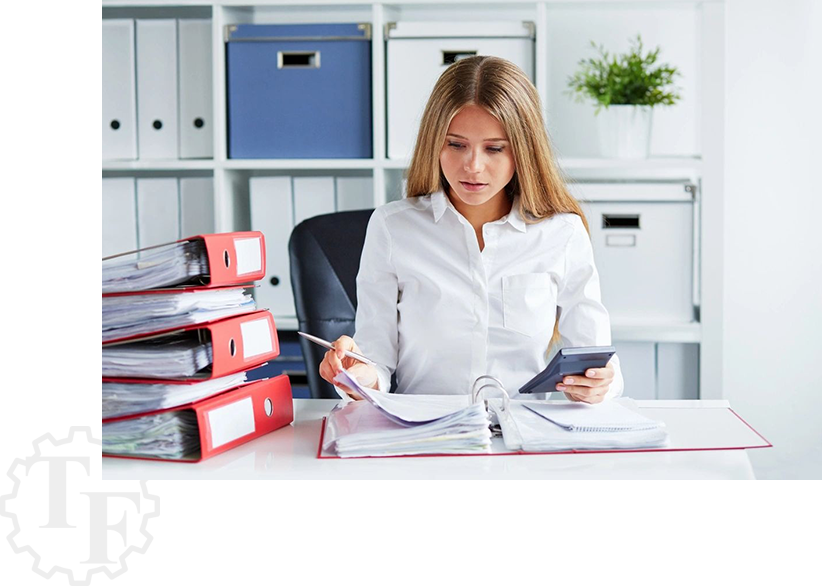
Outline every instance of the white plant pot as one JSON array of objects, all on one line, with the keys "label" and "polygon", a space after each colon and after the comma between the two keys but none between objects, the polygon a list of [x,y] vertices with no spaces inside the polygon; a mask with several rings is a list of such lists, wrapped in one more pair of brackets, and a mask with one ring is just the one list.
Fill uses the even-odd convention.
[{"label": "white plant pot", "polygon": [[648,158],[649,152],[652,117],[652,106],[622,105],[612,105],[602,108],[596,116],[597,120],[601,155],[605,157],[625,159]]}]

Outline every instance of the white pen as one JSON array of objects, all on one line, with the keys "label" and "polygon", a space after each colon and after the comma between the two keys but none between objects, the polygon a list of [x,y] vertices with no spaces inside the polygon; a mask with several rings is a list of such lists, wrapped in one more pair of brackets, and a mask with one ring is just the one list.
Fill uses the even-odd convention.
[{"label": "white pen", "polygon": [[[331,343],[323,339],[300,331],[296,332],[307,339],[319,345],[332,350],[336,350]],[[377,363],[360,354],[346,350],[342,352],[346,356],[373,366],[377,366]]]}]

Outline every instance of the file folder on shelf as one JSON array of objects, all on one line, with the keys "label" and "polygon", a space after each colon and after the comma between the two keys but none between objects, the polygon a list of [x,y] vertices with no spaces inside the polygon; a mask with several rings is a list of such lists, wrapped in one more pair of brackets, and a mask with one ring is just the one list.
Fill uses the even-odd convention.
[{"label": "file folder on shelf", "polygon": [[179,89],[180,159],[213,158],[212,87],[212,27],[210,19],[179,19],[178,24],[179,73]]},{"label": "file folder on shelf", "polygon": [[177,159],[179,154],[178,141],[178,90],[177,21],[173,19],[137,19],[136,44],[138,147],[139,159]]},{"label": "file folder on shelf", "polygon": [[182,236],[179,232],[178,178],[137,178],[137,206],[139,245],[142,249],[177,240]]},{"label": "file folder on shelf", "polygon": [[[103,258],[103,294],[140,291],[162,287],[168,287],[194,281],[201,288],[221,287],[259,280],[265,276],[266,264],[265,238],[261,232],[236,232],[228,233],[198,235],[154,247],[145,248]],[[182,246],[189,243],[197,246]]]},{"label": "file folder on shelf", "polygon": [[[112,343],[103,343],[103,381],[114,380],[118,377],[128,377],[134,379],[148,379],[153,382],[159,379],[189,378],[204,380],[216,378],[256,367],[279,356],[279,346],[276,328],[272,315],[267,311],[257,311],[204,324],[197,324],[161,334],[150,334],[131,338],[128,342]],[[163,353],[179,340],[191,340],[210,345],[211,361],[207,368],[189,375],[168,376],[156,364],[163,359]],[[136,366],[130,368],[124,363],[116,367],[117,374],[107,374],[107,364],[117,359],[113,355],[107,359],[107,350],[127,350],[134,353]]]},{"label": "file folder on shelf", "polygon": [[137,158],[137,138],[135,58],[134,48],[135,42],[134,21],[130,19],[102,19],[102,160],[133,160]]},{"label": "file folder on shelf", "polygon": [[[289,379],[284,375],[250,384],[195,403],[170,409],[102,421],[103,457],[109,457],[190,462],[198,462],[226,451],[287,425],[293,421],[293,406]],[[155,427],[169,424],[169,418],[184,419],[169,433],[150,434]]]},{"label": "file folder on shelf", "polygon": [[135,191],[135,179],[130,177],[122,178],[102,178],[102,245],[104,257],[135,249],[138,245],[137,241]]},{"label": "file folder on shelf", "polygon": [[266,232],[267,272],[255,294],[259,306],[269,308],[275,316],[292,316],[296,314],[291,284],[288,245],[289,237],[294,227],[293,218],[292,182],[291,177],[252,177],[249,182],[250,192],[251,222],[252,229]]},{"label": "file folder on shelf", "polygon": [[212,177],[180,177],[179,182],[180,204],[180,217],[181,235],[196,234],[209,234],[215,232],[214,195],[214,183]]}]

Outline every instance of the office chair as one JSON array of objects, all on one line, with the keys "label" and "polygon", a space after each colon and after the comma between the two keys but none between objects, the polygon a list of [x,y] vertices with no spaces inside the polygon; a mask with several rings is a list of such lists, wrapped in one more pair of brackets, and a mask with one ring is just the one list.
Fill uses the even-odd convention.
[{"label": "office chair", "polygon": [[[374,210],[368,209],[315,216],[302,222],[292,230],[289,242],[291,280],[300,332],[301,330],[332,342],[342,335],[353,336],[357,303],[356,280],[368,222]],[[300,343],[306,365],[308,382],[312,398],[339,398],[334,388],[320,377],[318,368],[327,350],[301,337]]]}]

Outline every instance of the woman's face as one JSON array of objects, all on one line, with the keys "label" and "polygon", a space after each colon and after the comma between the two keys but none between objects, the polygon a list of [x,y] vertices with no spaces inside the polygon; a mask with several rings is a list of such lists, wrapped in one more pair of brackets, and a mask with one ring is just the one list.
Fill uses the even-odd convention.
[{"label": "woman's face", "polygon": [[451,196],[456,197],[466,204],[478,206],[484,204],[497,196],[504,197],[504,188],[511,180],[515,171],[515,163],[508,138],[500,122],[480,106],[470,105],[463,108],[452,120],[448,129],[446,139],[440,154],[440,162],[442,170],[451,188]]}]

